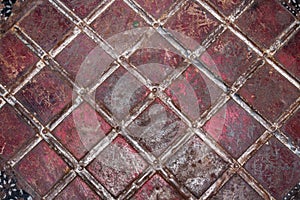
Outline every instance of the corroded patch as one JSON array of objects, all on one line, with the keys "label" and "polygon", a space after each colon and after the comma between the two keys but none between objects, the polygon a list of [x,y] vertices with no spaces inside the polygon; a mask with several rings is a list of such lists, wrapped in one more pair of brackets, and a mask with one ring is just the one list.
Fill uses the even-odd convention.
[{"label": "corroded patch", "polygon": [[263,198],[252,188],[240,177],[237,175],[235,175],[220,189],[216,195],[211,198],[213,200],[241,200],[245,199],[254,200],[263,200]]},{"label": "corroded patch", "polygon": [[9,32],[0,39],[0,72],[1,74],[0,79],[0,83],[8,87],[8,88],[13,85],[17,85],[20,79],[25,77],[26,73],[30,71],[34,64],[38,61],[38,57],[32,52],[31,52],[29,48],[14,35],[10,32]]},{"label": "corroded patch", "polygon": [[179,200],[183,199],[172,186],[167,183],[161,176],[156,174],[145,183],[142,187],[131,199],[134,200],[158,200],[156,199],[163,200]]},{"label": "corroded patch", "polygon": [[171,145],[174,140],[182,135],[186,127],[184,123],[180,119],[180,118],[173,113],[169,108],[160,101],[157,100],[156,102],[152,104],[128,126],[130,133],[136,141],[137,141],[150,152],[157,156],[161,154],[165,149]]},{"label": "corroded patch", "polygon": [[227,167],[226,162],[221,159],[218,155],[201,140],[197,137],[193,137],[171,158],[167,165],[168,169],[173,173],[179,182],[181,184],[188,188],[192,193],[198,197],[200,197],[203,192],[222,174]]}]

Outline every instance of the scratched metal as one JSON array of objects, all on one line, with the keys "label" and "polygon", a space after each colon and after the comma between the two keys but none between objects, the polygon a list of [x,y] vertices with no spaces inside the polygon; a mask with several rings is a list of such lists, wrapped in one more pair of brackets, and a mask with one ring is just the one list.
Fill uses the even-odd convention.
[{"label": "scratched metal", "polygon": [[300,100],[299,65],[299,36],[300,30],[299,11],[300,5],[298,0],[132,0],[70,1],[64,0],[3,0],[0,5],[1,12],[0,33],[0,199],[162,199],[166,200],[185,199],[299,199],[300,172],[299,119]]}]

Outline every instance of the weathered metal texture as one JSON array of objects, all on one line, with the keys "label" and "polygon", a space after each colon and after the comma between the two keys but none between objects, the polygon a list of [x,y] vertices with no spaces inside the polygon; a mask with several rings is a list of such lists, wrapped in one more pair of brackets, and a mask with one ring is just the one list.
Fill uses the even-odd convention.
[{"label": "weathered metal texture", "polygon": [[169,199],[299,199],[300,163],[299,130],[299,23],[299,1],[253,0],[177,0],[137,0],[69,1],[65,0],[9,1],[4,0],[1,4],[0,45],[0,194],[0,198],[49,199]]}]

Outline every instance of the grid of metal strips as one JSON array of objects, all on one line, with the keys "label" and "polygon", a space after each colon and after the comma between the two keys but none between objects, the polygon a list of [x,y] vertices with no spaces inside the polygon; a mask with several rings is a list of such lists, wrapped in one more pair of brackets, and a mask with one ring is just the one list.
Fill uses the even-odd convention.
[{"label": "grid of metal strips", "polygon": [[[132,54],[127,54],[138,48],[139,41],[132,49],[126,51],[119,56],[108,43],[89,26],[105,10],[112,4],[115,0],[105,0],[87,17],[82,20],[59,0],[49,0],[50,3],[75,24],[74,32],[66,38],[59,47],[46,52],[17,25],[13,26],[14,34],[41,58],[34,69],[21,84],[9,91],[0,84],[0,109],[6,103],[10,104],[26,118],[28,122],[37,127],[39,132],[28,146],[20,151],[11,159],[7,163],[7,167],[12,167],[44,139],[65,161],[72,168],[42,199],[52,199],[56,196],[78,175],[99,195],[105,199],[115,199],[85,168],[91,162],[97,157],[102,150],[110,144],[112,140],[119,135],[123,135],[143,157],[148,162],[149,166],[138,179],[134,181],[128,189],[120,195],[117,199],[128,199],[146,182],[148,177],[157,171],[183,195],[188,199],[196,199],[193,195],[176,181],[163,167],[165,161],[188,140],[194,135],[198,136],[222,158],[232,164],[217,181],[215,181],[200,199],[206,199],[221,188],[236,172],[265,199],[275,199],[242,167],[253,154],[271,138],[275,136],[280,141],[295,154],[300,157],[300,148],[289,142],[289,138],[279,130],[282,124],[300,108],[299,98],[272,124],[254,110],[235,93],[252,75],[257,69],[267,62],[289,81],[300,90],[300,83],[281,67],[272,57],[276,51],[288,41],[297,32],[300,27],[298,19],[292,24],[279,36],[274,44],[267,51],[263,51],[250,40],[245,35],[234,22],[254,1],[246,1],[242,4],[227,18],[220,13],[208,2],[201,0],[195,0],[222,23],[201,45],[208,48],[227,28],[247,44],[250,48],[260,56],[252,65],[247,72],[243,75],[229,88],[200,62],[196,59],[203,51],[203,47],[191,52],[183,47],[163,26],[169,18],[175,14],[188,1],[180,0],[171,6],[166,17],[156,20],[133,0],[123,0],[126,4],[142,17],[150,26],[180,52],[185,59],[186,65],[178,72],[171,74],[171,81],[158,87],[152,85],[150,80],[143,76],[127,59]],[[147,152],[129,135],[126,126],[148,107],[153,100],[150,99],[123,123],[119,122],[112,116],[95,103],[90,94],[116,70],[121,65],[139,80],[159,98],[188,125],[189,133],[178,140],[158,158]],[[59,72],[74,88],[79,95],[75,102],[56,122],[45,125],[40,122],[13,96],[42,69],[47,65]],[[237,160],[232,157],[211,137],[200,128],[209,120],[231,98],[267,129]],[[82,31],[104,49],[109,55],[115,59],[115,65],[106,72],[95,86],[87,90],[77,85],[68,77],[63,69],[55,60],[55,56],[77,37]],[[50,132],[80,105],[84,100],[92,106],[114,127],[107,137],[100,141],[82,160],[78,161]],[[223,90],[223,94],[215,104],[201,116],[199,120],[192,122],[174,106],[167,96],[162,91],[187,68],[190,63],[195,66]]]}]

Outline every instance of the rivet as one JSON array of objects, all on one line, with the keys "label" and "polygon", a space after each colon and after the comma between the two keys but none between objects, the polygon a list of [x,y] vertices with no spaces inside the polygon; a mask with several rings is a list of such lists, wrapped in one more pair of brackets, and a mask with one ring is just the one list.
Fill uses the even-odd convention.
[{"label": "rivet", "polygon": [[267,58],[268,56],[269,58],[269,55],[266,51],[265,53],[264,51],[263,56]]},{"label": "rivet", "polygon": [[155,86],[152,90],[153,93],[156,93],[158,90]]},{"label": "rivet", "polygon": [[42,132],[44,134],[45,134],[49,131],[47,129],[43,129]]},{"label": "rivet", "polygon": [[80,89],[79,92],[80,95],[84,95],[86,93],[86,89]]},{"label": "rivet", "polygon": [[115,130],[117,133],[121,131],[121,127],[120,126],[116,126],[115,129]]},{"label": "rivet", "polygon": [[189,59],[193,60],[196,59],[196,55],[192,54],[190,54],[189,57]]},{"label": "rivet", "polygon": [[120,60],[123,61],[127,60],[126,59],[125,56],[120,56]]},{"label": "rivet", "polygon": [[157,28],[161,25],[157,22],[155,22],[154,24],[153,22],[153,27],[156,28]]},{"label": "rivet", "polygon": [[239,165],[236,163],[235,162],[233,166],[235,169],[239,168]]}]

